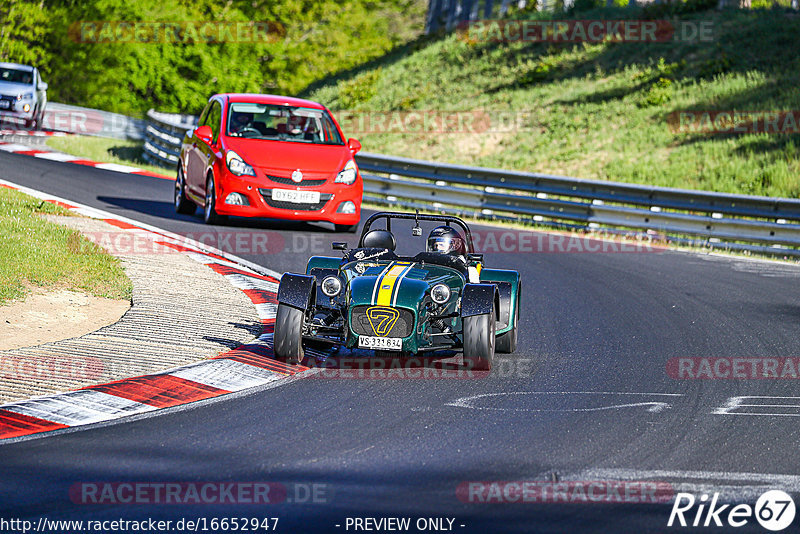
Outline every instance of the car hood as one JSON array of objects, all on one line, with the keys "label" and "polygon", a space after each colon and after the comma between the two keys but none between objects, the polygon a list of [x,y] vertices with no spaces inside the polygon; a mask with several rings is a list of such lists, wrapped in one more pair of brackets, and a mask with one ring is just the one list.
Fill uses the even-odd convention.
[{"label": "car hood", "polygon": [[27,93],[36,92],[32,85],[9,82],[0,82],[0,94],[5,95],[12,96],[16,96],[20,94]]},{"label": "car hood", "polygon": [[225,142],[226,149],[235,150],[248,164],[262,169],[282,171],[291,171],[297,169],[323,173],[338,173],[352,156],[348,148],[343,145],[314,145],[303,143],[226,137]]},{"label": "car hood", "polygon": [[[378,299],[382,289],[385,295],[390,295],[390,305],[415,309],[422,305],[425,295],[431,286],[437,283],[446,283],[455,289],[464,285],[464,278],[455,270],[445,266],[409,261],[404,262],[400,261],[388,262],[384,261],[375,263],[363,262],[353,262],[344,266],[343,269],[349,282],[349,297],[353,305],[365,305],[386,304]],[[398,278],[385,275],[395,269],[404,273]]]}]

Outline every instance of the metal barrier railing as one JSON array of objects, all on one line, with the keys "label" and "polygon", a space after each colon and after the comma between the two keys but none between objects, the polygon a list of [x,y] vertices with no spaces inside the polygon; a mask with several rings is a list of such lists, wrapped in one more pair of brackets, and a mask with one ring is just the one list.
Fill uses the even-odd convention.
[{"label": "metal barrier railing", "polygon": [[800,247],[800,200],[719,193],[580,179],[569,177],[446,164],[362,152],[357,158],[365,185],[365,200],[413,208],[443,209],[477,217],[536,222],[567,222],[570,226],[590,229],[609,228],[627,228],[652,235],[697,238],[715,246],[746,249],[777,254],[800,255],[800,251],[790,247]]},{"label": "metal barrier railing", "polygon": [[144,158],[152,164],[174,169],[177,165],[182,141],[187,130],[194,128],[197,123],[197,117],[190,115],[162,113],[152,110],[147,111],[148,122],[145,129]]}]

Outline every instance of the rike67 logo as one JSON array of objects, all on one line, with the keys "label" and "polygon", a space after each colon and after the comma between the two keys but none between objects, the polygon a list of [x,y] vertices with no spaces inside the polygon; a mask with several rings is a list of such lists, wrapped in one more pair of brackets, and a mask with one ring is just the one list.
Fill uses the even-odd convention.
[{"label": "rike67 logo", "polygon": [[719,493],[714,494],[709,502],[709,495],[704,494],[697,500],[693,494],[687,493],[678,493],[673,504],[667,526],[690,527],[743,527],[754,519],[764,528],[770,531],[782,531],[792,524],[796,513],[795,504],[791,496],[784,491],[772,490],[766,492],[759,497],[754,507],[748,504],[719,504]]}]

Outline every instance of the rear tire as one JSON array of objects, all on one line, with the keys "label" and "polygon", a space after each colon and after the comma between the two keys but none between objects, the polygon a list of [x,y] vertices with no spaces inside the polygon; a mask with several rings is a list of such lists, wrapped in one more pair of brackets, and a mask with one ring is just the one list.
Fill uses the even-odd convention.
[{"label": "rear tire", "polygon": [[303,311],[285,304],[278,304],[274,333],[273,351],[276,358],[290,364],[299,364],[302,360],[304,356],[304,351],[302,345],[302,331],[304,316]]},{"label": "rear tire", "polygon": [[520,282],[517,291],[517,295],[513,326],[511,330],[501,335],[496,338],[496,352],[508,354],[515,352],[517,346],[519,317],[521,300],[521,293],[522,287]]},{"label": "rear tire", "polygon": [[191,215],[195,213],[197,206],[185,196],[185,178],[182,170],[179,166],[175,183],[174,198],[174,205],[176,213],[181,214],[187,214]]},{"label": "rear tire", "polygon": [[335,231],[338,233],[355,233],[358,229],[359,224],[349,225],[335,224]]},{"label": "rear tire", "polygon": [[464,362],[471,370],[489,371],[492,367],[495,350],[495,327],[496,321],[494,308],[490,313],[466,317],[462,319],[463,329],[463,354]]}]

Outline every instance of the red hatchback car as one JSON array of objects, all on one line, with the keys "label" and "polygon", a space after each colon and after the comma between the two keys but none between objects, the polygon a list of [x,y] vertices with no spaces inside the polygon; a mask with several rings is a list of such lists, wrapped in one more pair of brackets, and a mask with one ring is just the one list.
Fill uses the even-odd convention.
[{"label": "red hatchback car", "polygon": [[316,102],[283,96],[248,94],[219,94],[211,97],[199,120],[198,127],[188,132],[182,144],[174,195],[175,210],[179,213],[192,214],[198,205],[203,208],[206,223],[212,224],[227,216],[257,217],[309,221],[325,221],[333,223],[337,231],[355,232],[359,224],[363,185],[354,156],[362,147],[356,139],[345,140],[340,127],[326,107]]}]

